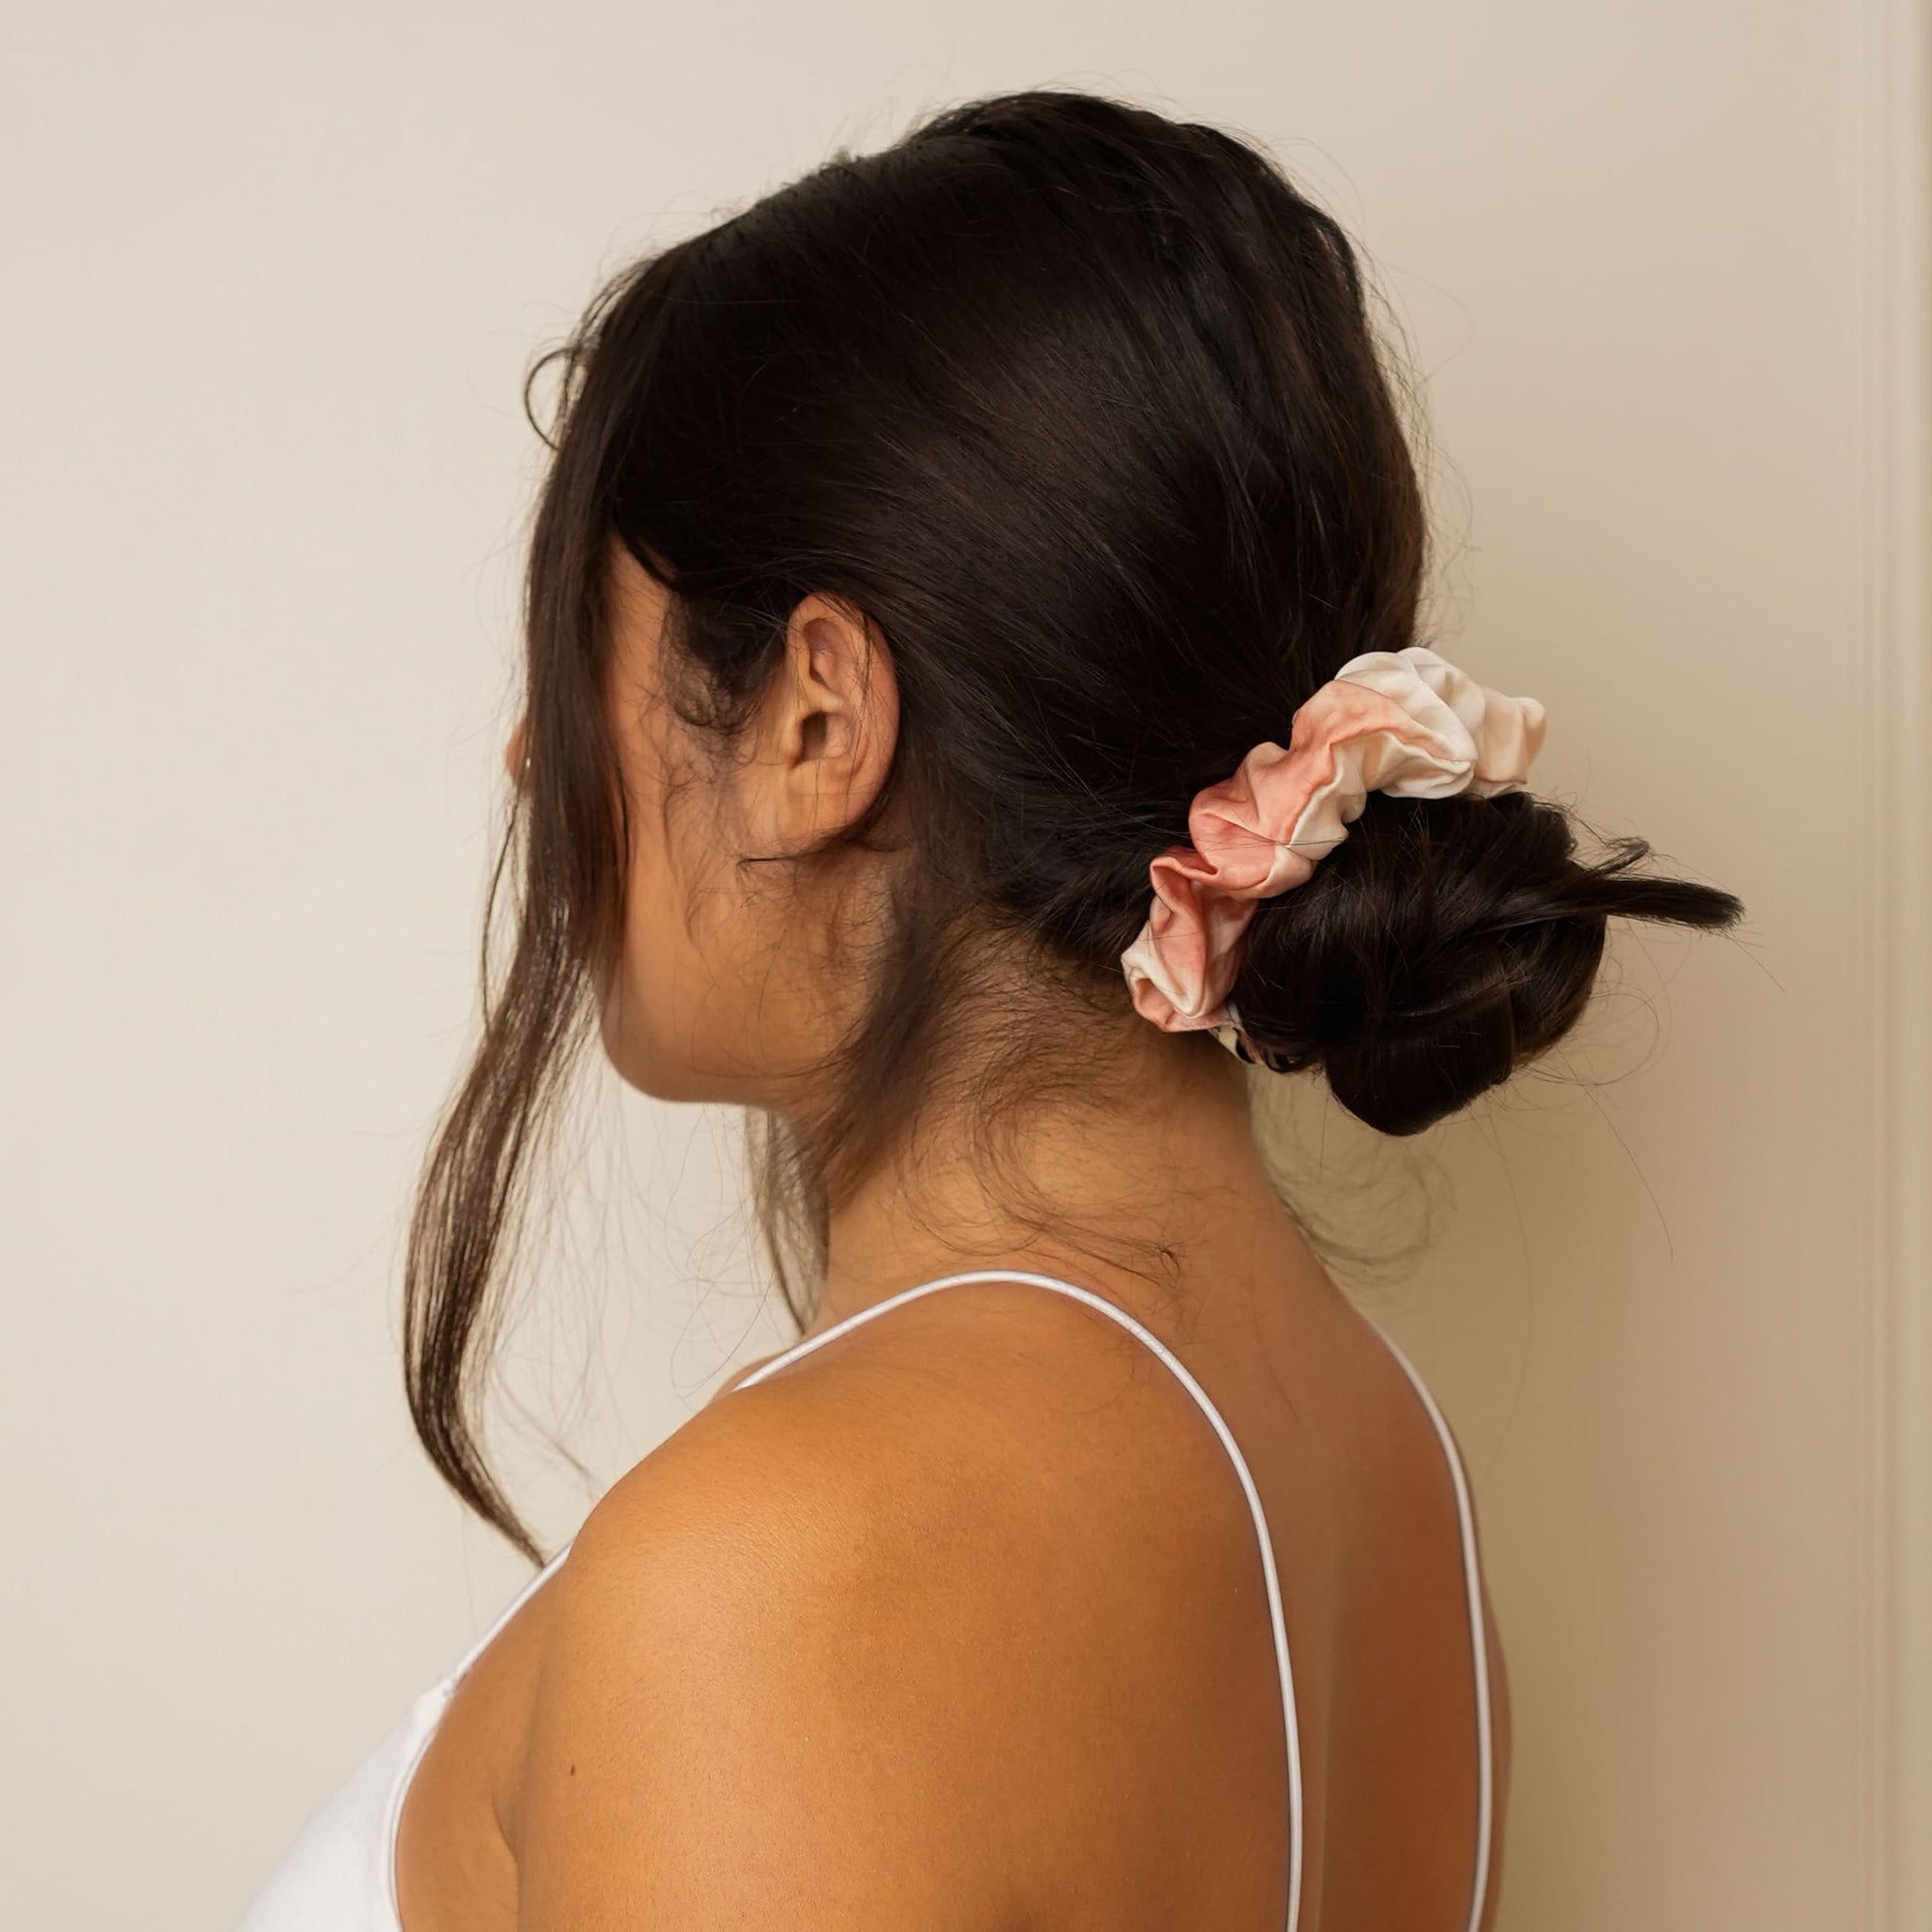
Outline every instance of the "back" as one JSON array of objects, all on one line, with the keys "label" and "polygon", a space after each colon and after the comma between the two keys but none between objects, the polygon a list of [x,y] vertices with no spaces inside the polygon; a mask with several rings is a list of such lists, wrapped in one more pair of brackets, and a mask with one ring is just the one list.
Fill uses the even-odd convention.
[{"label": "back", "polygon": [[[510,1825],[502,1924],[620,1923],[644,1892],[665,1922],[754,1923],[781,1887],[810,1882],[816,1924],[1105,1925],[1113,1932],[1464,1932],[1491,1919],[1508,1761],[1508,1706],[1475,1559],[1445,1435],[1391,1345],[1321,1276],[1266,1281],[1252,1301],[1218,1288],[1188,1313],[1183,1333],[1060,1278],[995,1270],[921,1284],[861,1310],[746,1373],[617,1485],[489,1650],[505,1665],[464,1677],[425,1760],[402,1863],[408,1932],[479,1924],[474,1900],[445,1912],[437,1869],[459,1866],[478,1761],[497,1755],[487,1809]],[[623,1840],[627,1869],[610,1874],[584,1832]],[[1485,1803],[1485,1707],[1475,1663],[1486,1653],[1492,1749]]]},{"label": "back", "polygon": [[[1472,1776],[1475,1801],[1463,1916],[1451,1920],[1430,1905],[1459,1869],[1455,1834],[1438,1816],[1434,1829],[1401,1834],[1411,1846],[1434,1840],[1436,1851],[1410,1863],[1398,1886],[1388,1884],[1390,1860],[1381,1855],[1359,1868],[1350,1881],[1360,1892],[1373,1886],[1378,1900],[1338,1905],[1334,1860],[1323,1861],[1320,1883],[1340,1924],[1451,1924],[1475,1932],[1489,1920],[1496,1787],[1494,1719],[1490,1655],[1493,1647],[1466,1473],[1446,1420],[1425,1381],[1393,1340],[1354,1310],[1348,1313],[1376,1339],[1370,1359],[1384,1352],[1400,1372],[1438,1445],[1433,1482],[1427,1452],[1418,1470],[1409,1430],[1398,1418],[1388,1427],[1375,1412],[1382,1399],[1358,1392],[1346,1414],[1331,1417],[1331,1426],[1348,1425],[1354,1436],[1338,1461],[1351,1475],[1338,1503],[1368,1535],[1339,1575],[1348,1594],[1326,1605],[1330,1638],[1322,1654],[1331,1658],[1338,1647],[1332,1622],[1342,1603],[1409,1604],[1410,1615],[1386,1614],[1366,1630],[1352,1606],[1345,1644],[1354,1662],[1337,1682],[1297,1691],[1289,1616],[1268,1514],[1255,1472],[1222,1408],[1173,1348],[1113,1299],[1056,1276],[1008,1269],[952,1275],[898,1292],[786,1350],[746,1375],[737,1386],[748,1387],[914,1302],[949,1289],[988,1289],[1023,1283],[1089,1308],[1143,1347],[1192,1403],[1226,1457],[1249,1518],[1279,1692],[1281,1756],[1287,1797],[1282,1819],[1287,1932],[1301,1932],[1310,1887],[1310,1818],[1301,1711],[1303,1698],[1323,1711],[1327,1728],[1346,1724],[1350,1697],[1385,1713],[1392,1704],[1407,1718],[1389,1728],[1390,1746],[1426,1769],[1426,1790],[1457,1789]],[[1366,1654],[1387,1646],[1411,1671],[1420,1648],[1413,1639],[1413,1606],[1455,1600],[1459,1585],[1471,1723],[1466,1766],[1418,1758],[1413,1731],[1440,1685],[1405,1688],[1395,1658],[1368,1661]],[[1371,1771],[1373,1733],[1353,1726],[1348,1741],[1325,1740],[1319,1759],[1331,1776],[1351,1761],[1384,1813],[1390,1783],[1385,1770]],[[1198,1602],[1196,1583],[1215,1568],[1190,1569],[1178,1537],[1166,1560],[1184,1597]],[[1454,1522],[1456,1561],[1450,1570],[1421,1554],[1439,1546],[1444,1496]],[[1391,1566],[1413,1585],[1406,1591],[1375,1577],[1377,1566]],[[1136,1567],[1138,1581],[1163,1566],[1159,1550]],[[1333,1790],[1323,1794],[1322,1815],[1336,1817]],[[1161,1523],[1157,1510],[1144,1528],[1157,1541]],[[1246,1646],[1231,1632],[1223,1648],[1231,1655]],[[1232,1682],[1227,1702],[1238,1708],[1243,1700]],[[1225,1511],[1214,1507],[1205,1517],[1218,1526]],[[1345,1319],[1331,1339],[1339,1341],[1351,1324]],[[1194,1708],[1217,1708],[1211,1694]],[[1356,1843],[1369,1842],[1375,1833],[1353,1833]],[[1161,1756],[1172,1765],[1179,1743]],[[1319,1622],[1313,1613],[1295,1619],[1305,1625]]]}]

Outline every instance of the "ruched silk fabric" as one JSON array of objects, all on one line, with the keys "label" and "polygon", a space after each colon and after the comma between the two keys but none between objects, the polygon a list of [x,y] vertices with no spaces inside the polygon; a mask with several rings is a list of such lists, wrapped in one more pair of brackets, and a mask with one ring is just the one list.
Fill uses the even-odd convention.
[{"label": "ruched silk fabric", "polygon": [[1238,971],[1239,943],[1258,902],[1306,883],[1318,862],[1342,842],[1372,790],[1427,798],[1492,794],[1520,786],[1546,734],[1543,704],[1484,687],[1426,646],[1413,645],[1399,652],[1369,652],[1352,659],[1295,712],[1287,748],[1268,740],[1250,750],[1233,776],[1197,793],[1188,812],[1189,843],[1171,846],[1150,865],[1153,900],[1146,926],[1121,958],[1135,1009],[1153,1024],[1170,1031],[1223,1028],[1235,1020],[1226,1004]]}]

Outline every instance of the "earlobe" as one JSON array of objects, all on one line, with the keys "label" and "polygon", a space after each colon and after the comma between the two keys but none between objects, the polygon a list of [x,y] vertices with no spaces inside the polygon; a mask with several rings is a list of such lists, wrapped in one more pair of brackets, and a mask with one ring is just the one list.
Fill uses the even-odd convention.
[{"label": "earlobe", "polygon": [[504,764],[513,785],[521,790],[528,777],[529,757],[529,721],[526,713],[519,721],[504,748]]}]

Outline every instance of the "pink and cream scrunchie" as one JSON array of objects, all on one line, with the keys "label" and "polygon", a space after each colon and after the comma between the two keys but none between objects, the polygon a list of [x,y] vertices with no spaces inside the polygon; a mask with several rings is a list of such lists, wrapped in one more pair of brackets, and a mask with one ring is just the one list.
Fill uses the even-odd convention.
[{"label": "pink and cream scrunchie", "polygon": [[1191,844],[1172,845],[1150,865],[1154,896],[1149,921],[1121,959],[1137,1012],[1166,1031],[1211,1029],[1236,1052],[1239,1022],[1228,997],[1238,971],[1240,943],[1257,902],[1307,882],[1318,861],[1341,843],[1372,789],[1410,796],[1490,795],[1520,786],[1546,734],[1542,703],[1484,687],[1427,647],[1412,645],[1398,652],[1373,651],[1351,659],[1294,713],[1288,749],[1269,740],[1250,750],[1234,776],[1197,793],[1187,813]]}]

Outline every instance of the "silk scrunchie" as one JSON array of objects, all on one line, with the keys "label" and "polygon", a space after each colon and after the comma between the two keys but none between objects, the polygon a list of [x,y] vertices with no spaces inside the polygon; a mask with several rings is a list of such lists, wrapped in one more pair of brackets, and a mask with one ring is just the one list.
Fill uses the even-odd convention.
[{"label": "silk scrunchie", "polygon": [[1484,687],[1427,647],[1413,644],[1398,652],[1373,651],[1351,659],[1294,713],[1288,749],[1269,740],[1252,749],[1232,777],[1197,793],[1188,812],[1189,844],[1172,845],[1150,865],[1154,896],[1148,923],[1121,958],[1136,1011],[1165,1031],[1221,1029],[1224,1045],[1239,1023],[1228,997],[1238,971],[1239,945],[1257,902],[1305,883],[1318,861],[1341,843],[1372,789],[1410,796],[1489,795],[1520,786],[1545,738],[1544,705]]}]

